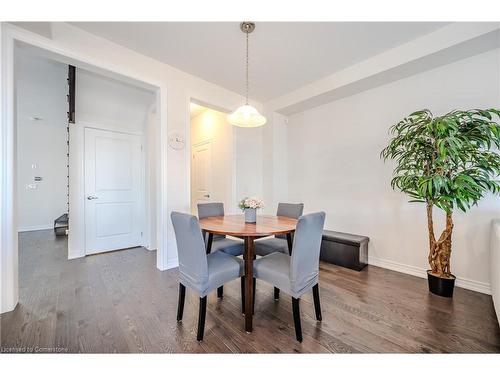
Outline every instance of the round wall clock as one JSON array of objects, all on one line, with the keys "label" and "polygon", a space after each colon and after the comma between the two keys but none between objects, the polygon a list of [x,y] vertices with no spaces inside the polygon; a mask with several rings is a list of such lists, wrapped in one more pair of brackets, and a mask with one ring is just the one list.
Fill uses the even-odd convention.
[{"label": "round wall clock", "polygon": [[168,143],[171,148],[175,150],[182,150],[185,146],[185,142],[184,138],[181,134],[174,132],[176,133],[171,133],[168,139]]}]

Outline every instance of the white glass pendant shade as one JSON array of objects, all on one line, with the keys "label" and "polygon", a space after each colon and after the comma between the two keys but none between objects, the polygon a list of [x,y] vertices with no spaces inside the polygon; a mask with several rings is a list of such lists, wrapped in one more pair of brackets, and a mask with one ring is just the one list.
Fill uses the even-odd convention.
[{"label": "white glass pendant shade", "polygon": [[239,25],[241,30],[246,36],[246,97],[245,105],[241,106],[227,117],[229,123],[239,127],[251,128],[263,126],[266,122],[266,118],[259,113],[256,108],[248,104],[249,80],[249,42],[249,33],[253,32],[255,28],[255,23],[251,22],[243,22]]},{"label": "white glass pendant shade", "polygon": [[266,122],[266,118],[259,113],[256,108],[255,108],[247,104],[240,107],[234,112],[228,115],[228,122],[231,124],[236,126],[250,128],[263,126]]}]

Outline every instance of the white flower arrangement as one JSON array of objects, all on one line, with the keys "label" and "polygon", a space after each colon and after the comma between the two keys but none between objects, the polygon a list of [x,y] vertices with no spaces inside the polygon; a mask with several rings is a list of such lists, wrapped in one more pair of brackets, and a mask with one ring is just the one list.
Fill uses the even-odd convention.
[{"label": "white flower arrangement", "polygon": [[264,203],[262,199],[257,198],[253,197],[247,197],[243,199],[242,199],[239,204],[239,208],[244,211],[246,209],[259,209],[264,207]]}]

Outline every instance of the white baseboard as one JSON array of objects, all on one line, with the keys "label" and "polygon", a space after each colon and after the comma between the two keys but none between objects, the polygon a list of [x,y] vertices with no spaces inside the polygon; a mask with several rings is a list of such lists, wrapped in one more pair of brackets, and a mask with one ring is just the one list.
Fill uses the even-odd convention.
[{"label": "white baseboard", "polygon": [[83,258],[85,257],[85,254],[81,255],[83,254],[70,254],[72,255],[68,255],[68,260]]},{"label": "white baseboard", "polygon": [[20,227],[18,228],[18,232],[26,232],[31,231],[46,230],[53,229],[53,224],[49,224],[47,225],[43,225],[24,227]]},{"label": "white baseboard", "polygon": [[[392,261],[386,260],[371,256],[369,255],[368,264],[415,276],[423,278],[427,278],[427,270],[425,269],[400,263]],[[491,295],[491,288],[489,283],[485,283],[463,278],[457,277],[455,284],[458,287],[486,294]]]},{"label": "white baseboard", "polygon": [[166,270],[173,268],[175,268],[179,266],[178,258],[176,258],[168,261],[166,266]]}]

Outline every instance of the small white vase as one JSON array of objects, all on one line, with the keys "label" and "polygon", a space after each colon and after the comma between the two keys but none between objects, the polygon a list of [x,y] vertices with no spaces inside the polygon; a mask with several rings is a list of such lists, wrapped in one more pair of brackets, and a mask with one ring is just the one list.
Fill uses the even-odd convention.
[{"label": "small white vase", "polygon": [[245,216],[245,222],[248,223],[256,223],[256,209],[254,208],[245,208],[244,212]]}]

